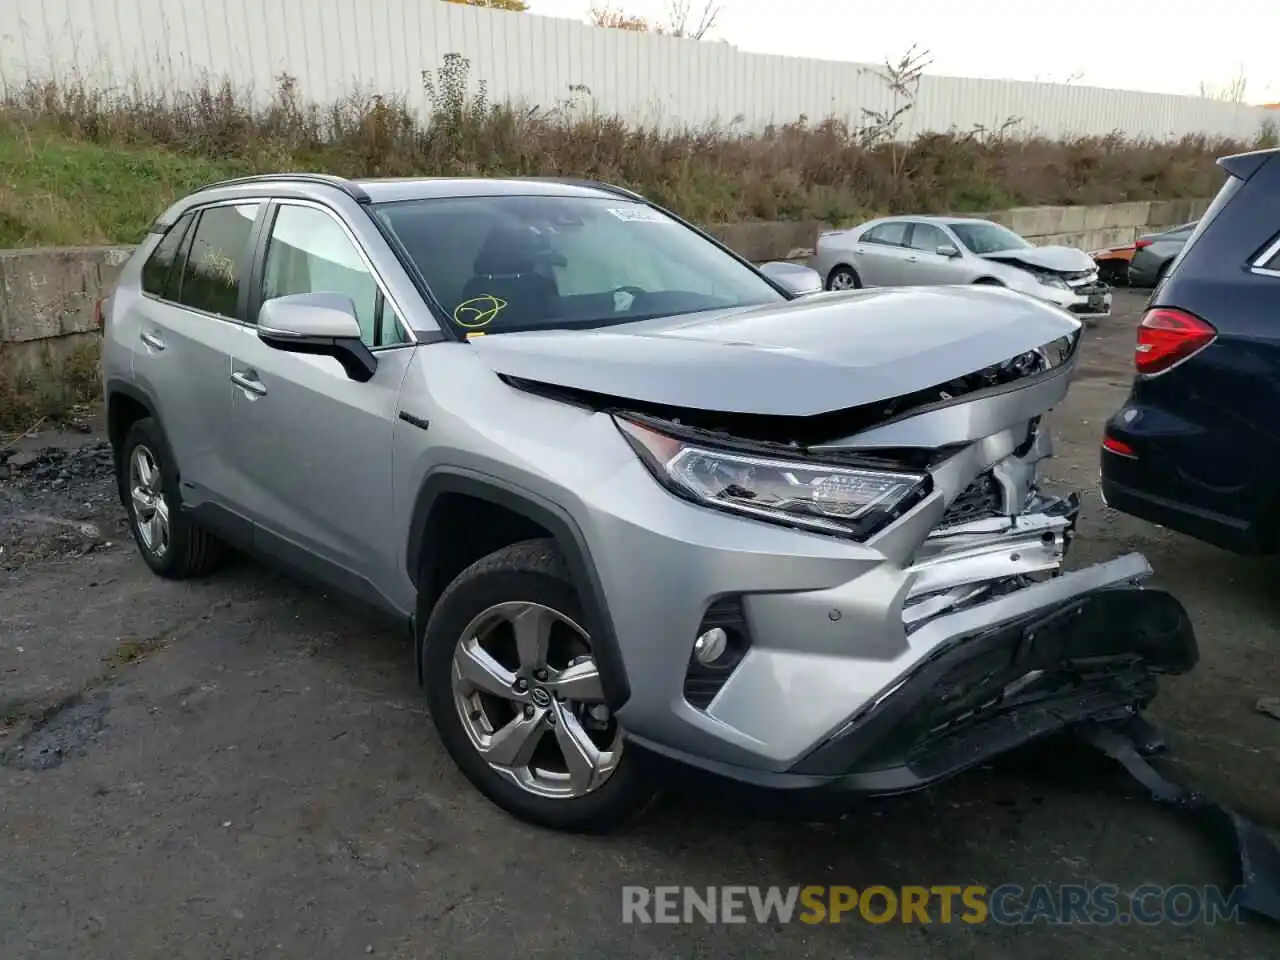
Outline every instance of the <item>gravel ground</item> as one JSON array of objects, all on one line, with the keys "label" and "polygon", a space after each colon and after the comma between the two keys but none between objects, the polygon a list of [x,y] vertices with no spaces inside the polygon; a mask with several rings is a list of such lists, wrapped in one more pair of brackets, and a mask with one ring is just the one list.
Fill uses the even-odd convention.
[{"label": "gravel ground", "polygon": [[[173,584],[151,577],[124,534],[99,433],[91,431],[18,438],[0,476],[0,958],[424,957],[428,956],[954,958],[1275,956],[1280,939],[1266,924],[1009,926],[951,924],[623,925],[622,885],[985,884],[1211,884],[1231,880],[1213,847],[1109,766],[1055,746],[900,800],[863,804],[818,822],[744,814],[732,803],[709,795],[671,797],[626,832],[606,838],[559,837],[515,823],[479,798],[450,766],[422,710],[403,631],[245,561],[201,582]],[[1280,824],[1280,722],[1255,710],[1257,700],[1280,692],[1275,640],[1280,620],[1277,562],[1234,557],[1105,510],[1095,494],[1099,427],[1125,394],[1139,297],[1121,291],[1115,319],[1088,334],[1085,365],[1066,404],[1052,416],[1060,454],[1048,471],[1056,485],[1085,491],[1085,511],[1073,565],[1141,549],[1195,616],[1203,661],[1192,675],[1167,681],[1152,713],[1174,746],[1165,769],[1265,824]]]}]

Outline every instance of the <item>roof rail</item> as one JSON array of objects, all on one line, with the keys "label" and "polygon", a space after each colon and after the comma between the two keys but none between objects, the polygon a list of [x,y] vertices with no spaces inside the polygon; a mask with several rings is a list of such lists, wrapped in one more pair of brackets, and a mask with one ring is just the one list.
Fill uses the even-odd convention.
[{"label": "roof rail", "polygon": [[529,177],[516,177],[511,179],[539,182],[553,183],[590,188],[620,196],[634,201],[647,202],[646,198],[639,194],[626,188],[606,182],[583,178],[561,177],[544,177],[533,176]]},{"label": "roof rail", "polygon": [[371,199],[367,192],[348,179],[336,176],[323,174],[299,172],[255,175],[240,177],[211,183],[199,188],[198,192],[213,189],[247,184],[290,183],[304,183],[328,186],[342,191],[358,203],[365,204],[370,203]]}]

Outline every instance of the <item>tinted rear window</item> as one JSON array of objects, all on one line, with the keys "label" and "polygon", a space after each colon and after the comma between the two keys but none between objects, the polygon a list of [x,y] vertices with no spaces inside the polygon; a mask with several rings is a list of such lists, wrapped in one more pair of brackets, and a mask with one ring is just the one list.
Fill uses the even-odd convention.
[{"label": "tinted rear window", "polygon": [[210,207],[204,210],[195,226],[195,231],[183,269],[178,298],[183,305],[228,318],[236,318],[241,280],[248,265],[249,243],[260,204],[252,202]]},{"label": "tinted rear window", "polygon": [[1184,245],[1175,257],[1166,273],[1166,278],[1174,272],[1181,261],[1196,244],[1200,239],[1209,225],[1213,222],[1244,182],[1229,174],[1226,182],[1215,197]]},{"label": "tinted rear window", "polygon": [[172,299],[176,296],[177,281],[179,271],[175,267],[186,233],[194,214],[187,214],[171,227],[161,240],[144,264],[141,279],[142,288],[145,292],[161,298]]}]

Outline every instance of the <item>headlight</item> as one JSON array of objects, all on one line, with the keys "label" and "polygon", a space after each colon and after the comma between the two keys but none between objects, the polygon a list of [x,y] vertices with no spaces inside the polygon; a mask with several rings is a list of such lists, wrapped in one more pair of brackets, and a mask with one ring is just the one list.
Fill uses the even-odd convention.
[{"label": "headlight", "polygon": [[1052,274],[1046,274],[1038,273],[1034,275],[1040,284],[1058,289],[1071,289],[1066,281],[1060,277]]},{"label": "headlight", "polygon": [[615,417],[614,421],[658,481],[680,497],[703,505],[778,523],[865,540],[914,507],[928,493],[932,483],[926,474],[889,472],[761,456],[703,446],[676,438],[627,418]]}]

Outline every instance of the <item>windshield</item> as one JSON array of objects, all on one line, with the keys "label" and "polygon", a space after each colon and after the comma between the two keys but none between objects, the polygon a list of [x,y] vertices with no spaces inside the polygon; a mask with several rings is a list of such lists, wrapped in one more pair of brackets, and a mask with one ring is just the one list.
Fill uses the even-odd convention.
[{"label": "windshield", "polygon": [[1030,248],[1031,244],[1012,231],[995,223],[983,222],[954,222],[949,225],[963,245],[973,253],[982,254]]},{"label": "windshield", "polygon": [[786,297],[754,271],[690,229],[646,204],[611,197],[483,196],[401,201],[375,205],[374,214],[397,240],[435,298],[459,328],[467,332],[501,333],[537,329],[595,327],[708,310],[784,302]]}]

